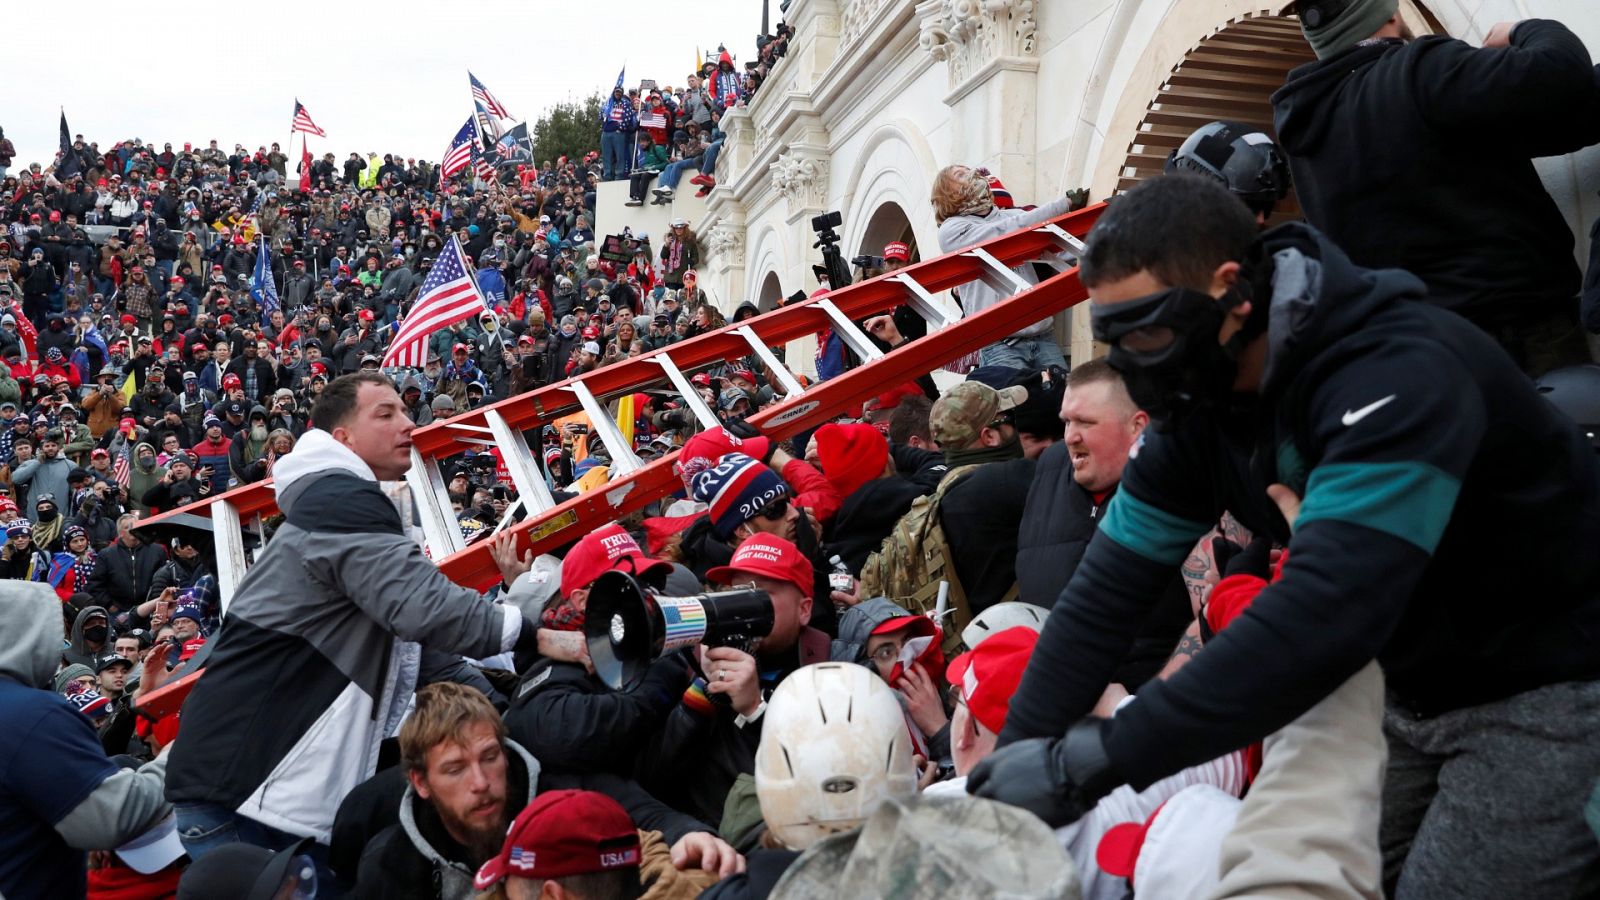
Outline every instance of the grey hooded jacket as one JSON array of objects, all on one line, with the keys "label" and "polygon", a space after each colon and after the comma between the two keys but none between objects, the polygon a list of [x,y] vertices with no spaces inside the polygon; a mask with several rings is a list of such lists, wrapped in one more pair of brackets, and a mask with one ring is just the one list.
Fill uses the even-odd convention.
[{"label": "grey hooded jacket", "polygon": [[361,459],[321,429],[313,429],[275,467],[274,489],[287,519],[241,583],[219,631],[206,673],[185,703],[184,739],[176,744],[167,794],[174,801],[217,803],[273,828],[328,842],[339,799],[375,772],[380,741],[396,732],[423,667],[421,647],[482,659],[514,649],[526,621],[516,608],[485,603],[480,594],[449,581],[405,534],[397,510]]}]

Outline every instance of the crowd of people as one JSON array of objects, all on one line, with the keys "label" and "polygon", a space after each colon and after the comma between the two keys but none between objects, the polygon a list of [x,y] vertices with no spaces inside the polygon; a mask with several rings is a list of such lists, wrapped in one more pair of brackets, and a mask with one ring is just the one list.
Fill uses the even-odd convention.
[{"label": "crowd of people", "polygon": [[[1231,122],[1201,127],[1156,176],[1109,201],[1077,258],[1018,266],[1029,284],[1076,265],[1106,358],[1068,362],[1047,319],[983,347],[973,368],[898,385],[800,435],[778,441],[748,419],[784,400],[781,380],[756,354],[688,373],[697,397],[643,391],[614,431],[575,413],[532,433],[557,501],[607,486],[618,433],[646,461],[672,452],[680,490],[544,556],[518,551],[516,490],[491,453],[467,454],[444,474],[465,541],[486,541],[502,582],[483,594],[452,583],[430,561],[382,483],[404,476],[417,426],[729,324],[695,284],[698,245],[680,221],[657,253],[638,235],[629,261],[599,257],[583,212],[607,163],[565,161],[510,190],[448,191],[407,160],[370,182],[360,158],[303,193],[272,189],[273,155],[161,154],[134,140],[104,154],[86,145],[82,182],[29,173],[7,180],[5,282],[21,286],[0,326],[0,503],[8,519],[1,563],[0,893],[7,897],[759,898],[764,897],[1584,897],[1600,891],[1600,666],[1593,651],[1600,607],[1600,508],[1600,374],[1583,342],[1571,231],[1534,179],[1527,134],[1542,153],[1600,143],[1600,119],[1568,120],[1565,109],[1600,109],[1600,72],[1565,26],[1538,19],[1495,28],[1483,46],[1409,36],[1389,0],[1355,0],[1305,30],[1319,57],[1276,95],[1280,141]],[[1563,103],[1489,151],[1527,192],[1482,196],[1470,164],[1434,165],[1422,193],[1360,191],[1347,158],[1454,160],[1426,105],[1504,99],[1538,87]],[[140,517],[270,476],[279,511],[222,615],[211,537],[177,527],[161,545],[141,539]],[[454,236],[481,267],[485,312],[437,334],[423,370],[385,370],[379,353],[446,237]],[[944,253],[1061,215],[1080,194],[1020,208],[988,172],[956,164],[938,172],[930,192]],[[269,236],[282,302],[265,316],[239,275],[253,230]],[[121,190],[136,198],[128,245],[79,259]],[[926,333],[905,309],[860,323],[884,348],[912,354]],[[1549,263],[1477,269],[1514,226]],[[863,364],[819,334],[819,380]],[[1471,72],[1464,99],[1417,91],[1442,71]],[[986,282],[956,290],[967,315],[1007,301]],[[621,669],[636,606],[660,631]],[[136,702],[199,671],[179,710]],[[1308,219],[1267,227],[1293,183]],[[897,241],[863,267],[891,271],[912,261]],[[1451,241],[1399,240],[1429,214]]]},{"label": "crowd of people", "polygon": [[[729,109],[745,107],[788,51],[792,30],[781,22],[772,34],[758,37],[756,59],[746,62],[740,74],[730,51],[720,46],[715,59],[705,60],[698,70],[687,75],[683,87],[657,86],[653,81],[625,90],[620,78],[600,110],[602,180],[630,180],[629,206],[642,206],[648,196],[654,206],[670,203],[685,171],[692,168],[699,172],[690,182],[698,186],[696,197],[705,197],[716,184],[716,161],[723,144],[722,119]],[[650,181],[658,179],[659,188],[649,189]]]}]

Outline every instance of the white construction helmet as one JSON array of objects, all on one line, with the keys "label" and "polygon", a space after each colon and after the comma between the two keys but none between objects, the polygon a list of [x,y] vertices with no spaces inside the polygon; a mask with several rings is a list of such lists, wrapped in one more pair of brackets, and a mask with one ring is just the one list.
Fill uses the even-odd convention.
[{"label": "white construction helmet", "polygon": [[755,762],[755,785],[763,817],[771,833],[790,849],[802,850],[829,835],[858,827],[886,797],[907,799],[915,795],[917,778],[908,728],[894,690],[865,666],[840,663],[819,663],[800,668],[782,681],[769,700]]},{"label": "white construction helmet", "polygon": [[977,614],[962,632],[962,640],[968,649],[975,648],[985,637],[1013,627],[1022,626],[1041,633],[1048,611],[1042,607],[1019,601],[1008,601],[995,604]]}]

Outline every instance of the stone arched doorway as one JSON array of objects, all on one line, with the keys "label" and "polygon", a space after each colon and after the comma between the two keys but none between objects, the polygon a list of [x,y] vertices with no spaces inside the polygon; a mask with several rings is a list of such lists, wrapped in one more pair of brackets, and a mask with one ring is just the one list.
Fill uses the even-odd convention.
[{"label": "stone arched doorway", "polygon": [[762,281],[757,297],[757,307],[762,313],[778,308],[784,296],[778,274],[774,272],[769,272]]},{"label": "stone arched doorway", "polygon": [[[1196,128],[1214,120],[1228,120],[1255,126],[1276,138],[1270,96],[1284,82],[1289,70],[1315,59],[1315,54],[1304,39],[1297,16],[1261,11],[1233,19],[1199,42],[1176,63],[1152,100],[1127,148],[1115,190],[1120,193],[1148,176],[1160,174],[1167,158]],[[1417,35],[1443,33],[1436,17],[1421,4],[1410,0],[1399,4],[1402,17]],[[1301,216],[1293,192],[1278,207],[1271,224]]]},{"label": "stone arched doorway", "polygon": [[920,261],[921,257],[913,227],[904,209],[897,202],[886,202],[874,210],[865,227],[860,233],[861,237],[853,255],[880,256],[886,244],[893,241],[905,242],[910,249],[912,262]]},{"label": "stone arched doorway", "polygon": [[[1230,120],[1254,126],[1276,137],[1269,98],[1292,69],[1316,58],[1303,36],[1297,17],[1262,13],[1248,15],[1232,21],[1198,43],[1175,66],[1151,102],[1127,150],[1116,189],[1122,192],[1146,177],[1161,174],[1166,158],[1197,128],[1214,120]],[[1292,195],[1278,206],[1275,221],[1299,217],[1299,207]]]}]

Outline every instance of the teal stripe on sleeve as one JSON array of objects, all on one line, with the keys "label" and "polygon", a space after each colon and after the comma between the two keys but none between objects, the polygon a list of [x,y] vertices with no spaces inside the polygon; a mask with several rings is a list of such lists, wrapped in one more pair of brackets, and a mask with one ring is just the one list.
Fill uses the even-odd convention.
[{"label": "teal stripe on sleeve", "polygon": [[1186,558],[1197,540],[1211,528],[1209,524],[1187,520],[1145,503],[1124,490],[1113,496],[1098,531],[1139,555],[1158,563],[1176,565]]},{"label": "teal stripe on sleeve", "polygon": [[1370,528],[1415,545],[1430,555],[1434,552],[1451,517],[1460,488],[1459,480],[1434,466],[1419,462],[1395,462],[1387,463],[1342,463],[1319,466],[1312,471],[1295,529],[1317,520],[1333,520]]}]

